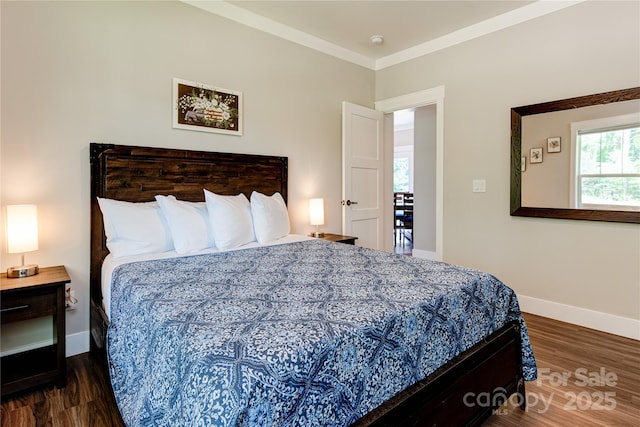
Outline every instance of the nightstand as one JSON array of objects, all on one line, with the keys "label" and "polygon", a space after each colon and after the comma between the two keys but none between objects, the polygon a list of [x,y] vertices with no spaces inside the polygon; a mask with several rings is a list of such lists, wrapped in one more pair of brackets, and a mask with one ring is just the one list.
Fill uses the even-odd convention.
[{"label": "nightstand", "polygon": [[[70,278],[64,266],[41,268],[39,274],[22,278],[7,278],[6,273],[0,275],[1,308],[0,321],[3,331],[17,327],[29,327],[37,322],[46,329],[51,328],[51,338],[28,344],[22,343],[14,348],[2,348],[3,355],[0,361],[1,367],[1,397],[45,384],[54,384],[60,387],[66,386],[65,323],[65,284],[70,282]],[[21,328],[18,336],[26,336]],[[18,321],[24,324],[17,326]]]},{"label": "nightstand", "polygon": [[355,240],[358,239],[357,237],[342,235],[333,234],[329,233],[325,233],[323,237],[319,237],[319,239],[348,244],[353,245],[355,245]]}]

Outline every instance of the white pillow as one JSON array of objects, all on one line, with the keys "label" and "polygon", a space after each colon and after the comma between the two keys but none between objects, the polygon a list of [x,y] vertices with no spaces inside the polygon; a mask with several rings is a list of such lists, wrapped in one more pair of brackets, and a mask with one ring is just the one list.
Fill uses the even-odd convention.
[{"label": "white pillow", "polygon": [[235,196],[224,196],[213,193],[205,189],[205,198],[216,247],[221,250],[226,250],[255,241],[255,237],[251,214],[251,210],[249,201],[244,194],[239,194]]},{"label": "white pillow", "polygon": [[251,195],[250,201],[254,230],[257,241],[261,244],[275,240],[290,234],[290,226],[286,204],[280,193],[276,192],[270,197],[255,191]]},{"label": "white pillow", "polygon": [[157,202],[134,203],[110,199],[98,198],[98,202],[103,215],[103,219],[108,248],[114,258],[150,253],[159,253],[168,251],[173,249],[173,244],[169,228]]},{"label": "white pillow", "polygon": [[157,195],[155,197],[168,224],[176,251],[181,254],[198,251],[215,246],[213,236],[209,222],[208,214],[205,202],[191,202],[178,200],[173,196],[165,196]]}]

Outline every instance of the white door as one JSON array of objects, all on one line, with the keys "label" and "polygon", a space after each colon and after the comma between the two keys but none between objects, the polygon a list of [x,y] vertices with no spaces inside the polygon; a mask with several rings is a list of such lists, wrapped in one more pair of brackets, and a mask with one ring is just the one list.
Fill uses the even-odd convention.
[{"label": "white door", "polygon": [[343,121],[342,125],[343,141],[342,145],[343,177],[342,181],[343,185],[342,197],[343,207],[343,234],[358,237],[357,245],[377,249],[383,249],[383,214],[384,210],[383,187],[383,113],[364,107],[343,101]]}]

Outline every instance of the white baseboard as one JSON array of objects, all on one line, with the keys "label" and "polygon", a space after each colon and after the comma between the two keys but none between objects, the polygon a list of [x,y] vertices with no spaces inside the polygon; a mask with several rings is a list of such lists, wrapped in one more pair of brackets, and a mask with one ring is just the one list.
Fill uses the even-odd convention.
[{"label": "white baseboard", "polygon": [[431,260],[436,261],[437,259],[436,252],[432,251],[421,250],[417,249],[413,249],[412,252],[412,256],[419,258]]},{"label": "white baseboard", "polygon": [[564,304],[522,295],[518,295],[521,311],[532,314],[550,318],[621,336],[637,340],[640,340],[640,320],[624,317],[602,312]]},{"label": "white baseboard", "polygon": [[88,352],[90,348],[89,344],[90,342],[90,331],[84,331],[79,333],[71,334],[66,336],[66,357],[74,356],[75,355]]}]

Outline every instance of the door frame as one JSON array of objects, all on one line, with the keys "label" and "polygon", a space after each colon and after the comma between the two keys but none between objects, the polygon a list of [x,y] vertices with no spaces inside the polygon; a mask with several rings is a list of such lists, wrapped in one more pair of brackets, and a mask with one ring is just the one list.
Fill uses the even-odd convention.
[{"label": "door frame", "polygon": [[[443,193],[444,159],[444,106],[445,88],[443,85],[432,88],[378,101],[375,102],[375,109],[387,114],[395,111],[429,105],[436,105],[436,234],[436,260],[443,261],[444,237]],[[385,220],[385,239],[393,233],[391,219],[393,214],[391,202],[385,204],[384,216]],[[392,173],[384,175],[384,189],[392,188]],[[385,154],[393,153],[393,146],[385,141]],[[393,156],[385,155],[385,170],[389,170],[388,165]],[[392,194],[384,194],[385,200],[391,200]],[[389,246],[385,242],[385,247]]]}]

